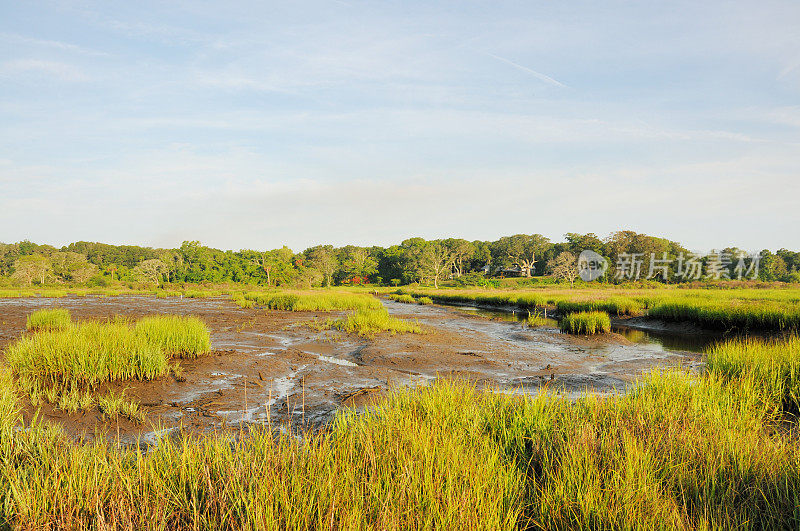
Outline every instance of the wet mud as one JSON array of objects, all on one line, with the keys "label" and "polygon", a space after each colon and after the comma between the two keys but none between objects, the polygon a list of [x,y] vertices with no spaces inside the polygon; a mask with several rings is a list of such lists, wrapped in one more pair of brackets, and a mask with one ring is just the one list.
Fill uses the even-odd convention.
[{"label": "wet mud", "polygon": [[[133,381],[110,385],[113,390],[125,389],[126,396],[141,402],[149,420],[144,424],[104,420],[99,410],[70,415],[44,404],[38,414],[63,425],[69,434],[90,439],[102,432],[125,441],[152,442],[158,433],[179,430],[202,432],[218,429],[241,429],[256,423],[289,424],[298,429],[314,429],[324,425],[340,407],[361,409],[394,387],[428,385],[437,379],[455,377],[470,380],[474,385],[512,393],[537,393],[542,387],[574,397],[585,391],[605,393],[622,390],[644,372],[657,367],[698,367],[702,356],[679,342],[670,343],[640,331],[632,339],[618,333],[588,338],[561,334],[555,327],[531,328],[514,316],[481,314],[462,308],[433,305],[425,306],[382,301],[392,315],[420,322],[426,334],[379,335],[368,339],[333,331],[317,331],[306,324],[337,316],[337,312],[291,312],[240,308],[226,299],[161,299],[150,297],[0,299],[0,350],[24,333],[26,316],[34,310],[49,307],[69,307],[75,319],[102,319],[117,315],[135,318],[152,314],[196,315],[205,321],[211,330],[213,352],[196,360],[182,360],[183,382],[166,376],[153,381]],[[24,415],[28,421],[36,412],[27,404]]]}]

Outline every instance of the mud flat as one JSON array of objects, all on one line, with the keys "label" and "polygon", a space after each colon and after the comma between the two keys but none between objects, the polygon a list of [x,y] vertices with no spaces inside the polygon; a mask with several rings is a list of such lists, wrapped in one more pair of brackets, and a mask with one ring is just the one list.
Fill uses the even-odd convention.
[{"label": "mud flat", "polygon": [[[128,442],[154,439],[154,425],[167,432],[182,429],[196,431],[244,427],[253,422],[289,423],[314,429],[324,424],[342,406],[360,408],[393,386],[426,385],[440,377],[467,378],[479,387],[490,387],[504,392],[535,393],[543,387],[573,396],[586,390],[604,393],[622,390],[638,375],[655,367],[680,366],[697,367],[702,356],[679,341],[670,343],[642,332],[587,338],[564,335],[553,327],[529,328],[522,322],[497,315],[470,313],[462,308],[413,305],[383,301],[392,315],[418,321],[428,333],[360,338],[335,331],[316,331],[305,324],[338,315],[324,312],[290,312],[239,308],[225,299],[160,299],[152,297],[80,298],[53,299],[0,299],[0,350],[24,333],[26,315],[43,307],[68,307],[76,319],[104,318],[119,315],[135,318],[151,314],[197,315],[206,322],[211,331],[213,352],[196,360],[182,360],[184,382],[168,376],[152,382],[126,382],[114,389],[126,389],[126,395],[141,402],[149,421],[143,425],[123,421],[105,422],[98,410],[70,415],[46,405],[41,408],[42,417],[62,424],[71,435],[90,439],[102,431]],[[28,422],[35,411],[28,405],[24,415]]]}]

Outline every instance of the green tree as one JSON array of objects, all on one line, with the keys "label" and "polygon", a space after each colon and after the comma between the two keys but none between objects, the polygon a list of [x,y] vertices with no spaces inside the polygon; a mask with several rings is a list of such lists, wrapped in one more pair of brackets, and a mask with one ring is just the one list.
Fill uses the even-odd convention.
[{"label": "green tree", "polygon": [[38,280],[40,284],[44,284],[52,272],[52,265],[50,259],[42,255],[36,254],[32,255],[20,256],[14,263],[14,273],[11,278],[24,282],[30,286],[34,280]]},{"label": "green tree", "polygon": [[425,278],[432,278],[434,282],[434,287],[438,289],[438,281],[452,266],[454,258],[454,253],[441,241],[437,240],[426,243],[420,255],[419,264],[420,269]]},{"label": "green tree", "polygon": [[324,286],[331,286],[333,281],[333,277],[336,272],[339,265],[333,246],[329,245],[320,245],[312,248],[308,249],[304,253],[308,261],[310,267],[317,270],[322,275]]},{"label": "green tree", "polygon": [[514,266],[519,267],[524,276],[529,277],[535,270],[535,265],[537,256],[546,252],[551,245],[549,239],[539,234],[527,235],[521,234],[511,236],[503,237],[494,243],[492,247],[492,254],[496,267],[503,267]]}]

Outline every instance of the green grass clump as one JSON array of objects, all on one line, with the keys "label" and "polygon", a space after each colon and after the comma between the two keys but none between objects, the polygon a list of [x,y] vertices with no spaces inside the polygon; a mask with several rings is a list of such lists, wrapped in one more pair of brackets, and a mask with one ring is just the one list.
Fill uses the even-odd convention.
[{"label": "green grass clump", "polygon": [[429,297],[420,297],[417,302],[421,305],[431,305],[435,302]]},{"label": "green grass clump", "polygon": [[26,391],[35,405],[46,400],[69,412],[89,409],[93,402],[91,392],[102,383],[123,380],[148,380],[162,376],[170,370],[168,362],[171,356],[196,357],[210,349],[209,331],[201,321],[193,317],[154,316],[144,318],[135,324],[122,318],[103,322],[92,321],[78,322],[67,328],[40,331],[24,336],[7,348],[5,354],[6,360],[17,378],[20,387]]},{"label": "green grass clump", "polygon": [[73,386],[81,388],[93,387],[100,383],[113,380],[150,379],[160,376],[166,369],[167,354],[157,345],[148,341],[146,337],[137,333],[131,324],[121,320],[108,322],[81,322],[67,329],[42,332],[23,337],[6,349],[6,359],[16,374],[23,380],[38,380],[47,387],[67,388]]},{"label": "green grass clump", "polygon": [[251,292],[234,295],[231,300],[242,307],[262,306],[274,310],[297,311],[325,311],[371,309],[377,309],[382,307],[380,300],[371,295],[359,293],[351,293],[339,291],[329,291],[296,292],[275,291],[269,292]]},{"label": "green grass clump", "polygon": [[164,315],[145,317],[136,322],[135,329],[136,333],[146,338],[148,342],[154,344],[169,354],[185,358],[195,358],[209,351],[211,347],[210,333],[204,322],[196,317],[186,317]]},{"label": "green grass clump", "polygon": [[28,315],[26,325],[27,330],[59,330],[71,326],[72,322],[70,311],[65,308],[48,309],[38,310]]},{"label": "green grass clump", "polygon": [[396,333],[423,333],[422,329],[418,324],[410,322],[406,320],[390,316],[386,309],[383,308],[379,309],[361,309],[349,314],[342,318],[328,321],[323,327],[337,329],[349,333],[353,333],[363,336],[369,337],[381,332],[388,332],[393,335]]},{"label": "green grass clump", "polygon": [[608,333],[611,329],[610,319],[607,313],[598,311],[593,311],[589,312],[578,312],[569,314],[561,318],[559,322],[559,328],[564,332],[574,334],[582,334],[589,335],[601,333]]},{"label": "green grass clump", "polygon": [[412,304],[417,302],[415,298],[408,294],[390,294],[389,297],[392,300],[396,302],[407,303]]}]

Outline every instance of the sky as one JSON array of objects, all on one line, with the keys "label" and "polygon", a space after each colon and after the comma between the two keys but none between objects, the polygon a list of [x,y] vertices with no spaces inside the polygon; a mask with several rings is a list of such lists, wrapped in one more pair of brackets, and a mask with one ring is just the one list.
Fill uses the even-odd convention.
[{"label": "sky", "polygon": [[604,235],[622,228],[667,237],[697,251],[734,245],[748,250],[800,248],[800,1],[554,1],[364,2],[349,0],[274,2],[0,1],[0,242],[27,240],[58,245],[80,240],[172,247],[191,239],[222,249],[304,248],[318,244],[392,245],[412,236],[491,240],[514,233],[540,233],[561,242],[566,231]]}]

